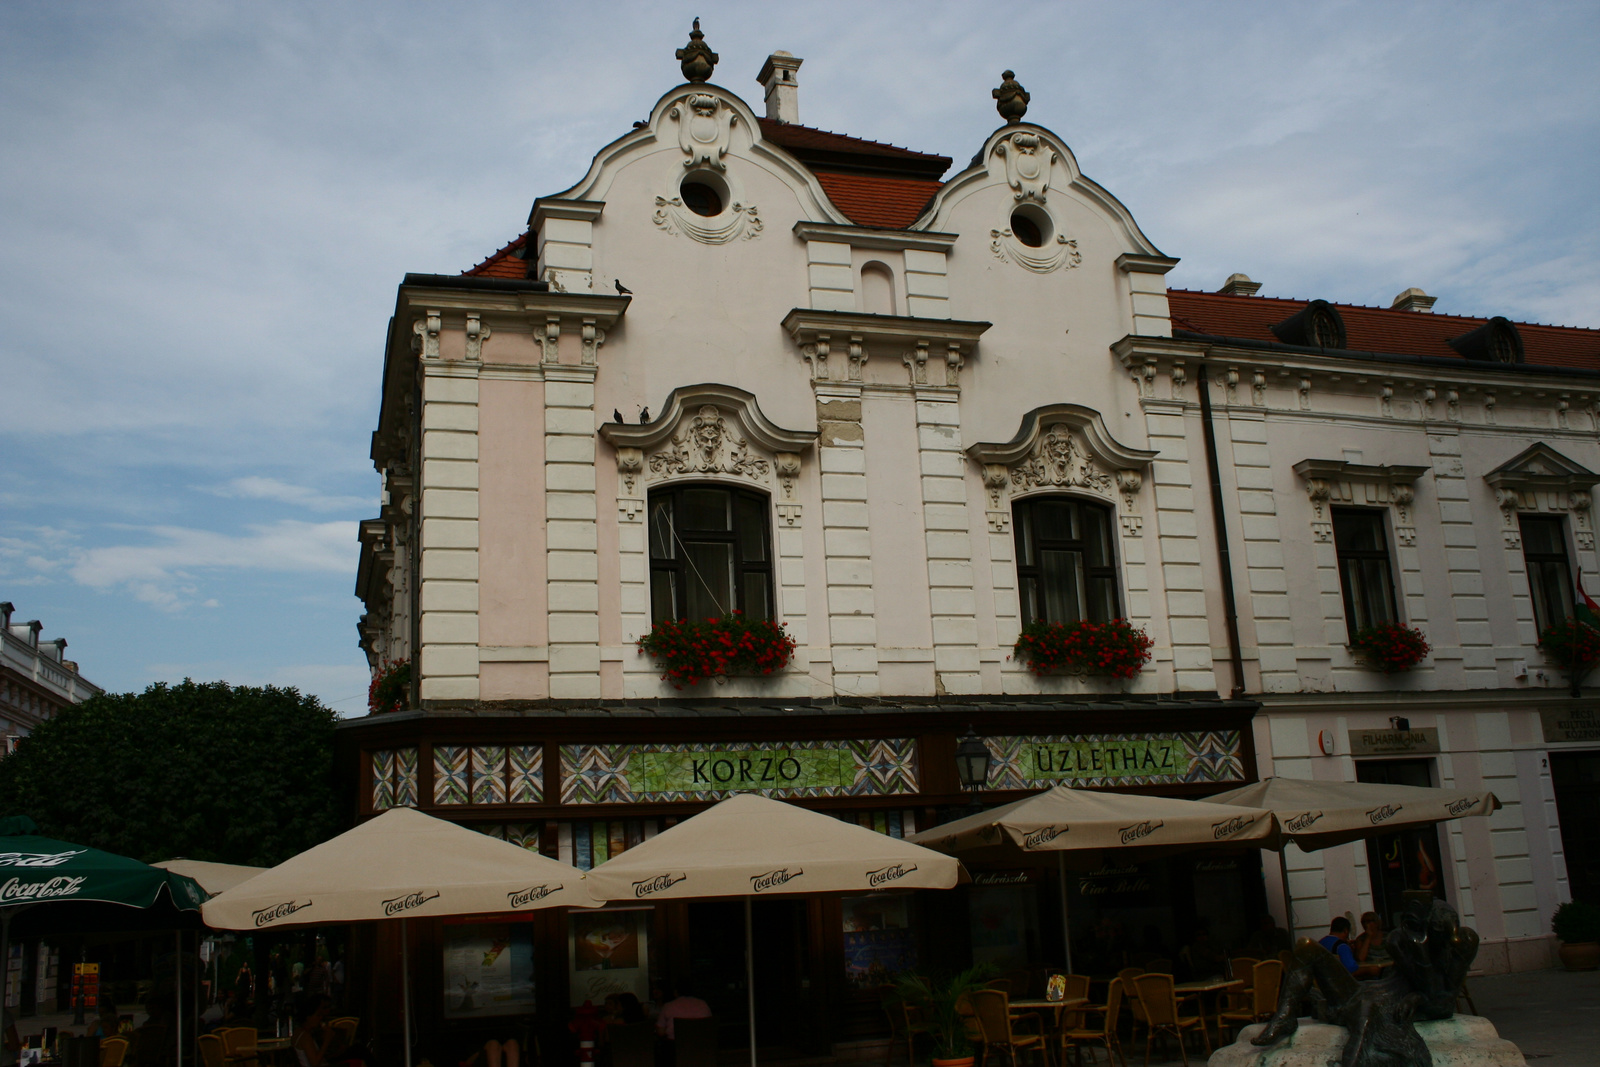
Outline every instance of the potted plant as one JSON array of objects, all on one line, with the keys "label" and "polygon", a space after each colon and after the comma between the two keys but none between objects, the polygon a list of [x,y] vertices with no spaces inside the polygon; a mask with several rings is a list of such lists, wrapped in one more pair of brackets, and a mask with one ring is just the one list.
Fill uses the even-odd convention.
[{"label": "potted plant", "polygon": [[1570,901],[1558,906],[1552,921],[1553,931],[1561,942],[1559,954],[1564,967],[1569,971],[1588,971],[1600,968],[1600,906],[1584,901]]},{"label": "potted plant", "polygon": [[1385,673],[1395,673],[1407,670],[1415,666],[1430,653],[1431,647],[1425,636],[1419,629],[1394,623],[1380,623],[1357,630],[1348,643],[1348,649],[1370,669]]},{"label": "potted plant", "polygon": [[732,675],[767,675],[787,667],[797,646],[781,623],[746,618],[739,610],[720,617],[703,620],[662,620],[636,642],[640,652],[652,656],[663,671],[662,680],[670,681],[678,689],[698,684],[708,678]]},{"label": "potted plant", "polygon": [[932,1067],[972,1067],[975,1057],[968,1029],[968,1015],[963,1012],[965,998],[972,992],[981,988],[992,975],[993,967],[980,965],[941,980],[915,972],[903,972],[895,979],[896,995],[908,1005],[918,1010],[933,1046]]},{"label": "potted plant", "polygon": [[1540,635],[1539,646],[1569,677],[1573,694],[1578,696],[1583,679],[1600,661],[1600,633],[1594,626],[1576,618],[1570,617],[1545,629]]},{"label": "potted plant", "polygon": [[400,711],[408,695],[411,673],[410,661],[404,660],[392,660],[382,665],[373,677],[369,687],[369,712],[374,714]]},{"label": "potted plant", "polygon": [[1025,625],[1013,647],[1013,654],[1037,676],[1062,673],[1132,679],[1151,658],[1152,640],[1143,629],[1121,618],[1101,623],[1082,621],[1055,623],[1036,620]]}]

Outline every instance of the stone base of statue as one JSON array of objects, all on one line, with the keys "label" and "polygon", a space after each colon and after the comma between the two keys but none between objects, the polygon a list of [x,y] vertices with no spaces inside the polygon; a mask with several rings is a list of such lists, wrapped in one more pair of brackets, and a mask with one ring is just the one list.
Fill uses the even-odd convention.
[{"label": "stone base of statue", "polygon": [[[1302,1019],[1296,1032],[1271,1046],[1257,1047],[1250,1042],[1264,1028],[1261,1024],[1245,1028],[1234,1044],[1216,1051],[1209,1060],[1209,1067],[1337,1067],[1349,1033],[1342,1027]],[[1525,1059],[1514,1044],[1501,1038],[1490,1021],[1482,1017],[1459,1015],[1447,1020],[1415,1022],[1415,1028],[1428,1047],[1433,1067],[1525,1067]],[[1420,1065],[1395,1063],[1392,1067],[1416,1067]]]}]

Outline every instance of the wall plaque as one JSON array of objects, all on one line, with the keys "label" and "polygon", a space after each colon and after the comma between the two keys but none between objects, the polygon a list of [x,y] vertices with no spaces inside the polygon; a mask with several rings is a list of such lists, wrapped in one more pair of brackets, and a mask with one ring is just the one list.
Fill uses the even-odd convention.
[{"label": "wall plaque", "polygon": [[1348,735],[1350,754],[1355,756],[1404,755],[1437,753],[1441,752],[1437,727],[1422,727],[1405,730],[1350,730]]},{"label": "wall plaque", "polygon": [[919,790],[914,739],[704,744],[573,745],[561,747],[561,803],[566,804],[632,803],[725,798],[738,792],[756,792],[775,797],[880,796],[915,793]]},{"label": "wall plaque", "polygon": [[989,789],[1028,789],[1061,783],[1080,786],[1107,784],[1137,785],[1244,781],[1240,733],[1236,731],[1198,731],[1151,734],[1107,734],[985,738],[992,756],[988,784]]},{"label": "wall plaque", "polygon": [[1545,743],[1585,742],[1592,743],[1600,742],[1600,716],[1594,708],[1561,706],[1541,708],[1540,715]]}]

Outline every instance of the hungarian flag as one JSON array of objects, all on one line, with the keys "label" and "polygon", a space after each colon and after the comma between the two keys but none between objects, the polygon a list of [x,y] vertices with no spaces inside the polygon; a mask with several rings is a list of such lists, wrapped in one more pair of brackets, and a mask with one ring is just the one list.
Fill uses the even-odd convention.
[{"label": "hungarian flag", "polygon": [[1582,585],[1581,574],[1576,577],[1576,589],[1580,600],[1574,604],[1574,615],[1577,620],[1592,628],[1600,630],[1600,605],[1585,592]]}]

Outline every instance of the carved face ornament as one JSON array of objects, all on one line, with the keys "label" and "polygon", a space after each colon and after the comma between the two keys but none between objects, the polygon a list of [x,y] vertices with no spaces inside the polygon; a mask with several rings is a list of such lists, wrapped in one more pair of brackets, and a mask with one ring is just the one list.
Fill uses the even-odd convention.
[{"label": "carved face ornament", "polygon": [[708,467],[712,464],[721,445],[724,432],[724,420],[716,408],[708,406],[702,408],[691,423],[691,437],[700,456],[704,467]]}]

